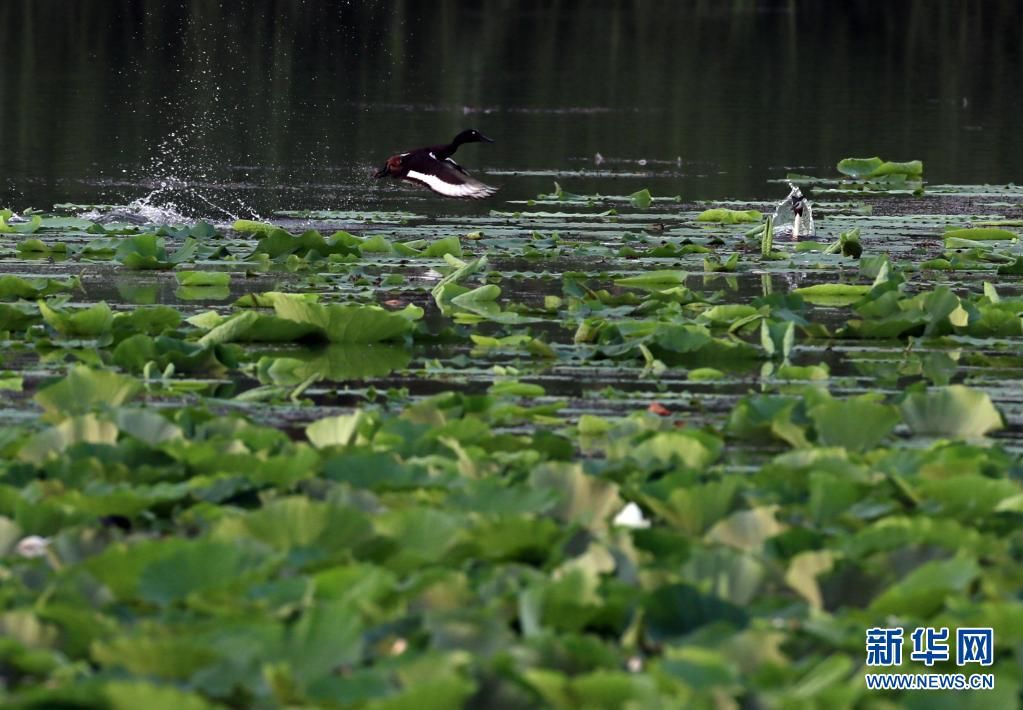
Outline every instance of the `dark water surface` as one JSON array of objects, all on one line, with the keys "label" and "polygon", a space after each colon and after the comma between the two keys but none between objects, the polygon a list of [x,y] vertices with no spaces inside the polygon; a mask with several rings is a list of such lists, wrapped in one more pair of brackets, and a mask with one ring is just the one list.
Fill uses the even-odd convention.
[{"label": "dark water surface", "polygon": [[128,202],[165,183],[173,187],[156,198],[177,202],[189,215],[213,218],[300,208],[371,209],[436,199],[424,192],[371,182],[367,176],[391,152],[445,139],[470,125],[497,139],[493,145],[467,147],[458,155],[464,164],[504,190],[490,204],[549,191],[555,178],[573,192],[627,193],[643,187],[688,199],[774,196],[778,188],[764,183],[789,169],[830,174],[841,157],[878,155],[893,160],[923,159],[930,182],[1001,183],[1023,179],[1020,115],[1023,110],[1023,5],[1015,0],[875,2],[717,1],[648,1],[305,2],[262,0],[230,2],[3,0],[0,11],[0,205],[48,207],[55,202]]}]

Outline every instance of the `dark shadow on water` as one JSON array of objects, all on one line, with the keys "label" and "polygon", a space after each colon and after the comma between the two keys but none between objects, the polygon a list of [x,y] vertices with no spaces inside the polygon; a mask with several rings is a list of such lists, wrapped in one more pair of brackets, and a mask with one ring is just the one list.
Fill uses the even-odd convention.
[{"label": "dark shadow on water", "polygon": [[[929,180],[947,182],[1006,182],[1019,179],[1021,94],[1011,89],[1023,74],[1021,6],[1016,0],[804,3],[770,0],[755,2],[528,1],[295,3],[278,0],[185,4],[163,0],[77,4],[57,0],[7,0],[0,5],[0,47],[4,100],[0,103],[1,205],[47,207],[58,200],[131,202],[168,180],[179,180],[179,194],[169,195],[187,214],[214,218],[284,208],[419,206],[433,212],[441,202],[427,192],[370,182],[369,173],[388,153],[446,139],[469,124],[498,139],[494,145],[466,147],[459,159],[503,188],[493,203],[549,191],[551,179],[534,171],[597,169],[608,173],[565,178],[576,191],[620,193],[647,186],[655,193],[693,198],[773,196],[762,181],[791,169],[825,172],[848,154],[924,160]],[[474,213],[481,206],[444,204],[447,211]]]}]

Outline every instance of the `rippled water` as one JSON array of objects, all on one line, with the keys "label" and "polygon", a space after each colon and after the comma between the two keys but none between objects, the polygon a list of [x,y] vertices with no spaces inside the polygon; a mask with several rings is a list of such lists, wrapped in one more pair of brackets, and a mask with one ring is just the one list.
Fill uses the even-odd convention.
[{"label": "rippled water", "polygon": [[[45,207],[59,201],[127,203],[151,195],[189,215],[218,219],[290,208],[376,208],[434,201],[430,194],[368,180],[373,168],[391,152],[444,140],[465,126],[475,126],[498,140],[494,145],[464,147],[459,159],[504,189],[495,200],[532,197],[556,179],[580,192],[618,193],[649,186],[654,193],[692,198],[775,197],[764,181],[792,169],[820,174],[848,155],[923,160],[930,181],[963,183],[1019,181],[1023,143],[1016,122],[1023,104],[1014,86],[1023,75],[1020,44],[1023,16],[1018,2],[803,3],[777,0],[720,2],[454,2],[296,2],[180,3],[163,0],[69,4],[60,0],[6,0],[0,7],[0,162],[0,205]],[[445,202],[445,209],[471,212],[482,207]]]}]

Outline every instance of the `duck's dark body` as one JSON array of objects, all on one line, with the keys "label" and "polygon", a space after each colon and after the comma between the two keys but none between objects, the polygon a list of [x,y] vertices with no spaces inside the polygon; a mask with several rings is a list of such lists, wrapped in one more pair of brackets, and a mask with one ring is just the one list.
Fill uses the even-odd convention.
[{"label": "duck's dark body", "polygon": [[421,148],[391,156],[380,170],[374,176],[375,178],[388,177],[405,180],[423,185],[440,194],[451,197],[479,199],[493,194],[497,189],[472,178],[467,171],[455,162],[451,157],[463,143],[474,142],[494,142],[473,129],[459,133],[451,143]]}]

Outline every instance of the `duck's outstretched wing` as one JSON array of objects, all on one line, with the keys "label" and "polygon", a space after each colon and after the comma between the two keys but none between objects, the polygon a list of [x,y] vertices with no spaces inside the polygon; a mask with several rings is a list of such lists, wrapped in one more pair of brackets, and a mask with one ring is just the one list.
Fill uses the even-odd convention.
[{"label": "duck's outstretched wing", "polygon": [[408,168],[404,178],[424,185],[441,195],[458,198],[481,199],[489,196],[497,192],[497,188],[485,184],[469,175],[462,167],[450,159],[438,160],[430,154],[419,160],[414,160],[406,164]]}]

